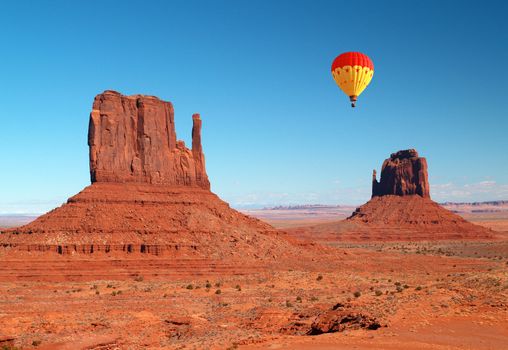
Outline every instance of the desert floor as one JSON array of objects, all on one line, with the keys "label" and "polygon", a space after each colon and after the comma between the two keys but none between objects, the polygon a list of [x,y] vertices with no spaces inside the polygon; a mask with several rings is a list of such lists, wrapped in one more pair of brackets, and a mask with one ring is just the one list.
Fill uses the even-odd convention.
[{"label": "desert floor", "polygon": [[[0,344],[21,349],[237,349],[508,349],[508,237],[500,233],[498,240],[486,242],[429,242],[359,243],[327,242],[337,250],[337,258],[329,261],[321,259],[297,264],[231,261],[227,262],[193,259],[175,259],[143,255],[131,255],[127,258],[105,256],[71,256],[36,253],[14,254],[8,251],[0,252]],[[340,332],[310,335],[313,322],[324,314],[332,317],[338,305],[341,312],[355,316],[342,324]],[[508,230],[508,216],[481,213],[468,215],[470,220],[500,230]],[[355,322],[358,315],[374,318],[381,328],[372,331]]]}]

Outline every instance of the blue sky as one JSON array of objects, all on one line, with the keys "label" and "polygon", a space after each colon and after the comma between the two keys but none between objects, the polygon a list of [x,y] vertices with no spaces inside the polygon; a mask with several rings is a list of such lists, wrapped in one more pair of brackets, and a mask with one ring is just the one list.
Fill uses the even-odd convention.
[{"label": "blue sky", "polygon": [[[506,65],[508,61],[508,5],[503,1],[253,1],[4,1],[0,15],[0,108],[1,131],[0,212],[43,212],[61,203],[89,184],[87,136],[88,118],[94,96],[108,88],[127,94],[151,94],[174,103],[178,137],[190,145],[191,115],[196,111],[202,114],[204,150],[213,191],[236,207],[297,203],[362,203],[370,197],[371,173],[391,152],[412,147],[428,159],[432,198],[439,201],[464,201],[508,199],[508,82]],[[345,51],[360,51],[369,55],[375,63],[375,77],[353,110],[330,76],[330,65],[336,55]]]}]

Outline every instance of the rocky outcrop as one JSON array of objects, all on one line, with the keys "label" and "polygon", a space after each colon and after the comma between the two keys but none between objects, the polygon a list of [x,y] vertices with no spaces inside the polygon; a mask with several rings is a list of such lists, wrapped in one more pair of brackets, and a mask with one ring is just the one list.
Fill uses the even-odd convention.
[{"label": "rocky outcrop", "polygon": [[[347,240],[426,240],[449,239],[488,239],[493,237],[493,231],[471,223],[441,206],[430,199],[426,159],[419,157],[415,149],[394,152],[383,164],[380,183],[377,181],[375,169],[373,176],[373,190],[371,200],[356,209],[340,228]],[[316,227],[314,230],[330,230],[331,226]]]},{"label": "rocky outcrop", "polygon": [[424,198],[430,198],[430,193],[427,170],[427,163],[425,158],[419,156],[416,150],[411,149],[407,150],[402,150],[392,154],[389,158],[384,161],[381,172],[381,177],[378,183],[375,169],[373,172],[372,197],[390,195],[404,196],[407,195],[418,195]]},{"label": "rocky outcrop", "polygon": [[129,182],[198,187],[209,189],[210,185],[205,168],[205,162],[201,144],[201,120],[199,114],[193,115],[192,150],[187,149],[183,141],[177,141],[174,120],[174,110],[172,104],[152,96],[138,95],[124,96],[114,91],[106,91],[95,97],[89,123],[88,143],[90,147],[90,169],[92,182],[108,182],[125,183]]},{"label": "rocky outcrop", "polygon": [[271,260],[288,255],[301,256],[302,252],[298,246],[286,239],[285,235],[267,224],[236,211],[210,191],[201,141],[201,130],[202,122],[199,114],[193,114],[192,149],[187,149],[182,141],[178,141],[176,137],[172,104],[154,97],[141,95],[125,96],[113,91],[106,91],[95,98],[89,124],[90,168],[92,184],[70,199],[63,205],[41,216],[27,225],[5,231],[0,236],[0,247],[35,252],[51,252],[61,254],[107,254],[140,253],[178,257],[195,257],[216,259],[240,257],[244,259],[264,259]]}]

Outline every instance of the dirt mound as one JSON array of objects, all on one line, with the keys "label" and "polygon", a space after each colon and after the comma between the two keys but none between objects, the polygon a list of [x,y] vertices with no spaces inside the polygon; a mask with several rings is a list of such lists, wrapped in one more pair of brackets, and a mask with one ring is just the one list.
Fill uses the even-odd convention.
[{"label": "dirt mound", "polygon": [[400,229],[400,236],[392,235],[395,239],[403,239],[405,232],[410,234],[406,239],[480,239],[493,237],[492,231],[483,227],[470,223],[458,215],[447,210],[428,198],[423,198],[418,195],[410,196],[389,196],[375,197],[359,208],[346,220],[351,223],[355,223],[366,229],[371,228],[383,231],[390,228]]},{"label": "dirt mound", "polygon": [[78,194],[70,198],[66,204],[40,217],[32,223],[19,228],[6,231],[0,236],[0,245],[31,251],[52,251],[63,254],[78,252],[88,253],[120,251],[130,253],[149,253],[158,255],[169,253],[181,256],[190,255],[206,256],[216,258],[238,254],[248,257],[277,257],[296,248],[291,244],[282,238],[283,234],[279,233],[269,225],[231,209],[228,204],[209,191],[195,187],[179,187],[143,184],[94,183]]}]

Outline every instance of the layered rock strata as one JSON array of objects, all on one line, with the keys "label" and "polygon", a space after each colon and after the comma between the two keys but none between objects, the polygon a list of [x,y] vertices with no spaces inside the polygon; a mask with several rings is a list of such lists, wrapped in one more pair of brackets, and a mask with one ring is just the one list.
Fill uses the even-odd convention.
[{"label": "layered rock strata", "polygon": [[210,185],[205,168],[205,162],[201,142],[201,120],[199,114],[193,114],[192,149],[186,148],[183,141],[178,141],[176,136],[173,105],[156,97],[143,95],[125,96],[113,91],[107,91],[96,96],[90,116],[88,139],[90,150],[90,169],[92,182],[113,182],[122,183],[129,182],[185,186],[195,186],[210,190]]}]

